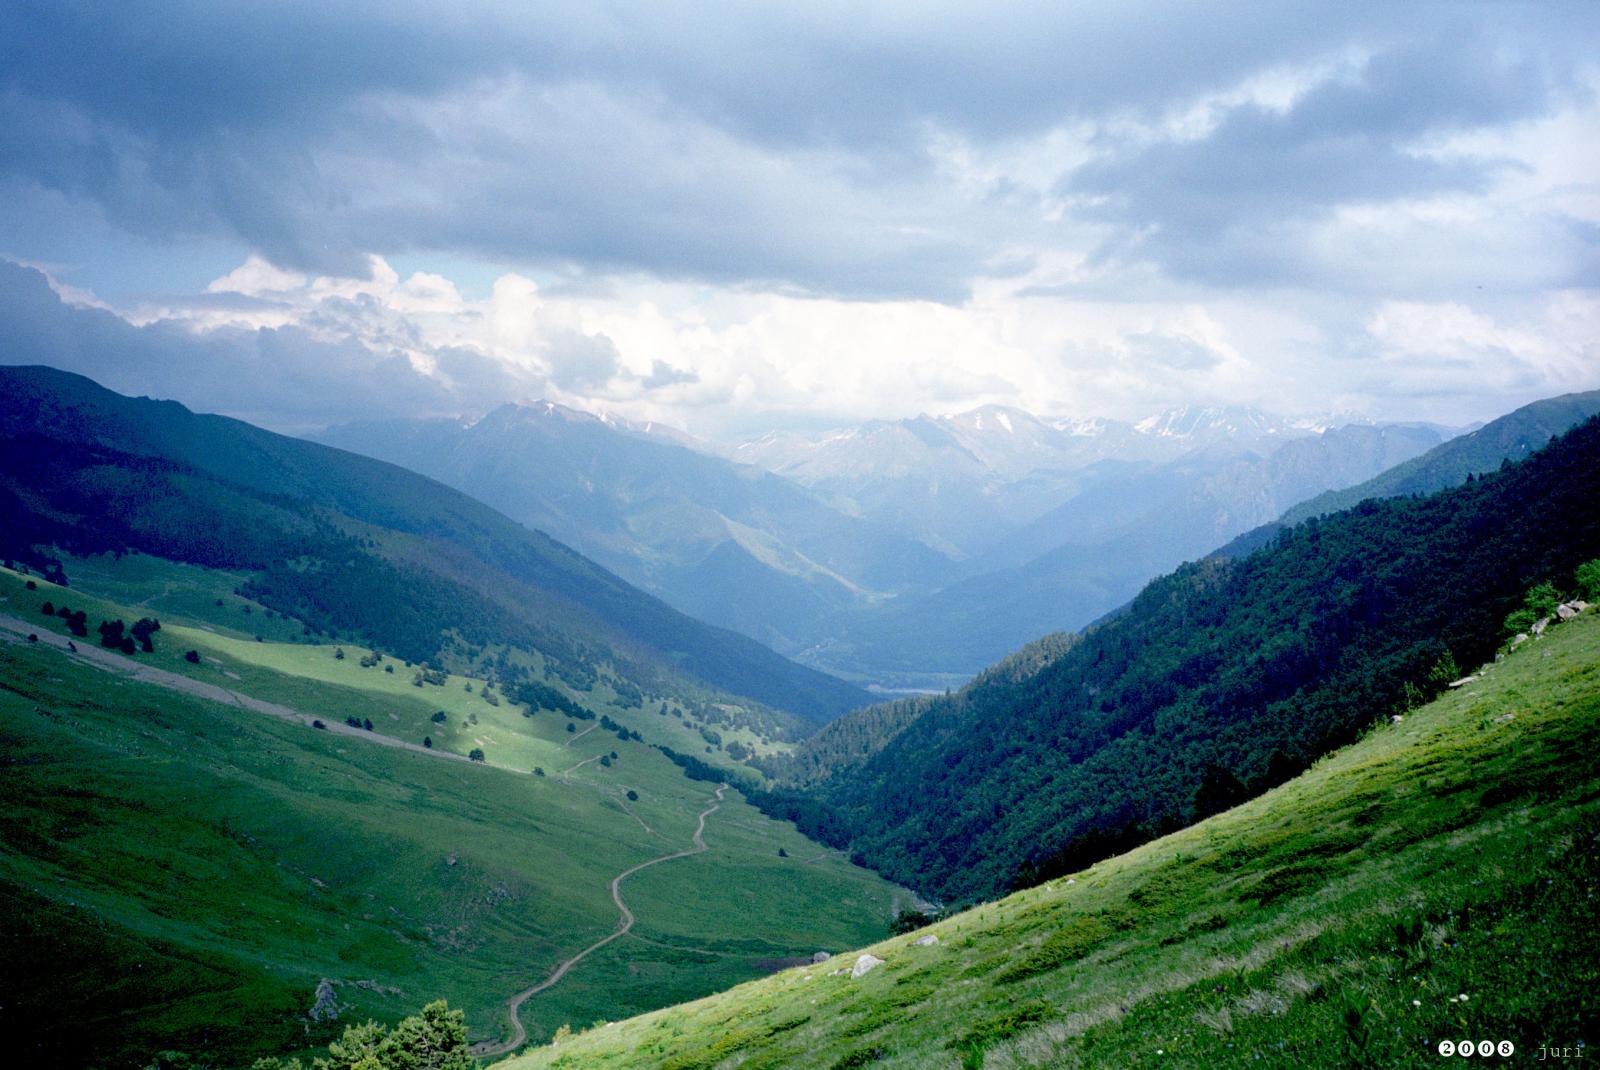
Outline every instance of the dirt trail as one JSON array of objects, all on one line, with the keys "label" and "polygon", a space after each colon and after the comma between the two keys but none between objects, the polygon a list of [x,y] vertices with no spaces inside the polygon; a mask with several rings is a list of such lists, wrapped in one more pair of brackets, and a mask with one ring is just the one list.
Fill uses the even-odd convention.
[{"label": "dirt trail", "polygon": [[568,738],[564,745],[570,747],[574,743],[599,727],[598,722]]},{"label": "dirt trail", "polygon": [[[125,675],[134,680],[310,726],[318,716],[149,665],[89,643],[78,644],[54,632],[40,630],[21,619],[0,612],[0,642],[24,643],[26,635],[37,634],[37,642],[63,651],[76,660],[104,671]],[[544,981],[513,996],[507,1002],[514,1029],[513,1039],[505,1043],[482,1042],[471,1049],[474,1056],[493,1056],[512,1051],[527,1040],[517,1011],[526,1000],[558,983],[572,967],[597,950],[629,933],[636,919],[620,895],[620,883],[630,876],[655,865],[707,851],[703,836],[707,816],[719,810],[727,785],[720,785],[715,792],[716,802],[700,813],[690,848],[649,859],[617,874],[610,883],[610,894],[621,915],[616,930],[560,963]],[[327,732],[377,745],[406,750],[437,759],[472,764],[466,756],[422,746],[329,720],[323,723]],[[597,756],[569,769],[568,773],[601,757]]]},{"label": "dirt trail", "polygon": [[636,919],[620,895],[620,885],[626,878],[647,868],[669,861],[702,853],[708,849],[702,837],[707,816],[719,810],[727,785],[720,785],[715,792],[716,802],[699,814],[691,847],[642,862],[619,873],[610,883],[611,896],[620,913],[618,927],[610,934],[558,964],[545,980],[511,997],[506,1003],[513,1025],[513,1037],[505,1042],[483,1042],[472,1047],[471,1054],[477,1057],[497,1056],[514,1050],[523,1044],[527,1037],[519,1015],[520,1006],[530,998],[554,986],[576,965],[594,952],[629,933]]},{"label": "dirt trail", "polygon": [[580,762],[569,768],[558,773],[557,777],[564,778],[569,774],[586,765],[599,761],[605,755],[597,755]]}]

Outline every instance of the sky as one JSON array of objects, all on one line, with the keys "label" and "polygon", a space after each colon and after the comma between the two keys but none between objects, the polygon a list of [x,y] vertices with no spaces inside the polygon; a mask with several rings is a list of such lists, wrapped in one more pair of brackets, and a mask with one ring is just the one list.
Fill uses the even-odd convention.
[{"label": "sky", "polygon": [[167,397],[292,432],[358,419],[476,415],[507,401],[541,399],[670,423],[713,440],[1006,403],[1046,416],[1140,417],[1174,404],[1244,404],[1291,416],[1341,412],[1458,424],[1600,382],[1600,11],[1596,3],[1086,4],[759,4],[212,3],[11,4],[0,40],[0,362],[42,362],[89,374],[118,391]]}]

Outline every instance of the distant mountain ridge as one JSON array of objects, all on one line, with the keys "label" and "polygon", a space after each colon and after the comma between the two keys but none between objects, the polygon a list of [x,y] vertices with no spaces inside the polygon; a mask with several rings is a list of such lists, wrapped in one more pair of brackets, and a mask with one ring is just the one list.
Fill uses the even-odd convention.
[{"label": "distant mountain ridge", "polygon": [[615,662],[623,687],[649,687],[684,678],[820,722],[865,701],[865,693],[833,677],[797,665],[744,636],[708,626],[665,605],[544,534],[520,526],[476,500],[394,465],[266,431],[232,419],[194,414],[179,404],[120,396],[76,375],[36,366],[0,368],[0,540],[8,554],[26,558],[29,545],[59,545],[88,552],[133,548],[173,559],[252,572],[255,598],[335,630],[369,637],[400,656],[421,661],[500,642],[525,643],[581,684],[604,663]]},{"label": "distant mountain ridge", "polygon": [[477,420],[388,421],[331,428],[313,438],[425,472],[561,540],[692,615],[745,633],[815,668],[884,686],[921,688],[957,682],[1040,634],[1078,627],[1124,601],[1148,579],[1269,519],[1311,494],[1361,481],[1439,443],[1441,433],[1426,426],[1354,424],[1329,428],[1326,420],[1287,420],[1246,408],[1189,406],[1168,410],[1136,425],[1107,419],[1046,420],[1015,408],[991,405],[950,416],[876,421],[811,437],[775,432],[717,457],[685,435],[544,402],[503,406]]},{"label": "distant mountain ridge", "polygon": [[967,575],[931,594],[908,595],[839,621],[818,647],[797,654],[803,661],[844,673],[899,671],[908,682],[939,679],[935,673],[972,674],[1039,635],[1079,628],[1129,599],[1150,579],[1280,515],[1286,509],[1318,491],[1359,481],[1437,445],[1440,435],[1432,427],[1353,425],[1319,433],[1305,432],[1269,441],[1270,449],[1237,451],[1220,446],[1192,451],[1167,462],[1106,460],[1072,474],[1063,486],[1063,501],[1029,522],[999,536],[989,550],[965,565]]},{"label": "distant mountain ridge", "polygon": [[482,499],[530,527],[547,532],[696,617],[743,632],[782,649],[791,648],[825,616],[854,604],[936,584],[948,576],[951,562],[925,545],[874,522],[839,513],[810,492],[783,478],[685,447],[683,436],[546,402],[501,406],[476,421],[418,420],[346,425],[329,429],[314,439],[412,468]]},{"label": "distant mountain ridge", "polygon": [[814,490],[843,511],[876,519],[958,558],[981,554],[1004,532],[1033,521],[1073,492],[1073,475],[1101,461],[1168,462],[1194,450],[1223,448],[1242,452],[1319,431],[1317,424],[1284,420],[1253,409],[1185,406],[1162,412],[1136,424],[1104,418],[1046,420],[1020,409],[991,405],[952,415],[872,421],[819,434],[771,433],[725,451],[733,460],[760,466]]},{"label": "distant mountain ridge", "polygon": [[1290,525],[1316,515],[1348,508],[1365,499],[1429,493],[1460,484],[1469,476],[1488,473],[1507,461],[1520,460],[1577,424],[1600,412],[1600,390],[1568,394],[1533,402],[1361,483],[1325,493],[1301,503],[1283,513],[1282,522]]}]

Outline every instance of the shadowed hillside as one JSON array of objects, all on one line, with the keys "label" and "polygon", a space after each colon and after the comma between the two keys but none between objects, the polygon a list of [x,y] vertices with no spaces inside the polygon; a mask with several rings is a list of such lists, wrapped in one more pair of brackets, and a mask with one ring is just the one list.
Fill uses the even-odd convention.
[{"label": "shadowed hillside", "polygon": [[834,678],[793,664],[752,640],[708,626],[673,610],[548,537],[521,527],[473,499],[399,468],[220,417],[197,415],[174,403],[122,397],[66,372],[31,367],[0,369],[0,495],[5,496],[0,541],[6,554],[27,560],[30,546],[55,544],[81,553],[137,549],[174,560],[247,571],[249,593],[264,603],[327,631],[374,643],[412,661],[471,659],[493,642],[535,649],[549,658],[557,674],[578,688],[607,671],[639,688],[657,689],[685,676],[818,723],[862,702],[862,692]]}]

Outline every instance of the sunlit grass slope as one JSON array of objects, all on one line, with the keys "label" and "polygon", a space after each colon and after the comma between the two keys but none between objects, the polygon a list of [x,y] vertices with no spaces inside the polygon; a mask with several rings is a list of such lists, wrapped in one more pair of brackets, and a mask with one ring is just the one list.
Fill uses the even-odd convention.
[{"label": "sunlit grass slope", "polygon": [[[557,716],[484,701],[481,682],[451,676],[444,686],[412,687],[410,672],[359,667],[360,650],[264,641],[223,622],[237,616],[259,624],[202,569],[187,577],[151,561],[152,576],[123,575],[116,602],[0,571],[0,612],[61,635],[61,621],[37,612],[45,599],[88,612],[91,644],[100,617],[161,616],[155,652],[130,658],[328,719],[370,718],[375,731],[461,753],[480,745],[488,764],[439,760],[139,682],[5,632],[0,659],[0,1015],[30,1065],[141,1067],[154,1049],[180,1048],[223,1065],[246,1065],[255,1054],[323,1044],[338,1026],[305,1021],[319,980],[332,979],[345,1016],[395,1019],[440,996],[465,1009],[475,1039],[505,1035],[503,1000],[618,924],[607,883],[624,868],[686,847],[713,785],[692,781],[651,746]],[[758,813],[733,792],[706,824],[707,853],[649,869],[622,886],[638,925],[522,1009],[532,1038],[694,997],[761,974],[779,960],[880,935],[904,893]],[[597,704],[659,737],[680,719]]]},{"label": "sunlit grass slope", "polygon": [[[138,655],[138,662],[342,721],[349,717],[372,721],[374,731],[419,744],[427,737],[437,747],[463,754],[482,749],[486,762],[527,772],[538,766],[553,774],[616,743],[616,736],[601,729],[576,743],[572,737],[598,722],[577,720],[571,734],[564,729],[571,718],[547,709],[530,718],[501,694],[487,701],[482,677],[446,673],[443,684],[415,687],[416,668],[390,656],[373,665],[361,664],[369,649],[351,643],[315,642],[303,634],[303,625],[233,592],[242,576],[137,554],[67,559],[74,585],[68,589],[0,567],[0,609],[44,629],[67,635],[65,622],[36,612],[46,600],[88,613],[91,644],[100,619],[124,619],[128,625],[146,614],[163,622],[154,653]],[[722,748],[711,747],[687,717],[660,714],[661,698],[630,708],[602,681],[592,691],[571,693],[581,705],[659,743],[740,775],[754,775],[726,756],[726,745],[736,741],[759,753],[788,750],[789,743],[760,737],[746,726],[717,725]],[[542,665],[537,654],[521,654],[535,669]],[[183,657],[191,649],[202,655],[198,665]]]},{"label": "sunlit grass slope", "polygon": [[1518,1052],[1503,1065],[1531,1064],[1542,1046],[1593,1042],[1600,847],[1600,618],[1590,612],[1484,670],[1481,678],[1328,756],[1299,778],[1234,810],[1065,878],[934,924],[935,946],[914,946],[918,932],[864,949],[887,961],[857,981],[828,971],[855,961],[854,952],[822,967],[790,970],[705,999],[585,1033],[515,1059],[507,1070],[741,1067],[895,1068],[1168,1066],[1437,1067],[1439,1040],[1511,1040]]}]

